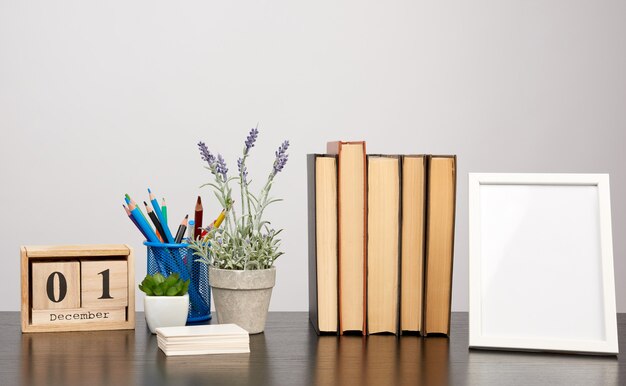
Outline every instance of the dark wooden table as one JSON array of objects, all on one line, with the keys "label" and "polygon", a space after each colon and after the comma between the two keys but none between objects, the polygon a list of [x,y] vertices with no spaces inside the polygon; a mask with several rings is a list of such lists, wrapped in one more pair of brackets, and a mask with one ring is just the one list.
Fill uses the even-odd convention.
[{"label": "dark wooden table", "polygon": [[421,338],[413,336],[371,336],[365,339],[357,336],[332,337],[328,336],[318,337],[308,323],[307,313],[270,313],[265,334],[250,336],[251,354],[166,357],[157,347],[156,337],[147,332],[143,315],[138,313],[136,331],[20,334],[18,312],[0,312],[0,385],[118,385],[133,384],[150,386],[170,384],[175,385],[306,385],[310,384],[355,386],[404,384],[409,385],[626,385],[626,313],[618,316],[621,357],[613,357],[468,350],[468,317],[466,313],[453,313],[451,338]]}]

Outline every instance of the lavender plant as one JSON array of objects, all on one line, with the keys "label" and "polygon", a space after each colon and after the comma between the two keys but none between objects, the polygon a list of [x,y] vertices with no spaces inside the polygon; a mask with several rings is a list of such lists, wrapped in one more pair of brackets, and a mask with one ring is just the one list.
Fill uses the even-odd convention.
[{"label": "lavender plant", "polygon": [[[269,221],[263,219],[263,214],[270,204],[283,200],[269,196],[275,177],[285,168],[288,158],[289,141],[284,141],[275,153],[275,159],[264,186],[257,195],[251,193],[246,164],[259,134],[258,128],[252,128],[245,141],[242,155],[237,161],[237,176],[228,177],[228,168],[221,155],[214,156],[203,142],[197,143],[202,159],[209,165],[204,167],[213,175],[213,181],[201,186],[211,187],[222,208],[226,211],[225,223],[219,228],[209,228],[205,237],[195,240],[191,240],[189,246],[200,261],[221,269],[246,270],[271,268],[275,260],[284,253],[279,250],[281,240],[276,237],[283,231],[273,229]],[[239,216],[236,212],[231,184],[234,180],[238,183],[240,194]]]}]

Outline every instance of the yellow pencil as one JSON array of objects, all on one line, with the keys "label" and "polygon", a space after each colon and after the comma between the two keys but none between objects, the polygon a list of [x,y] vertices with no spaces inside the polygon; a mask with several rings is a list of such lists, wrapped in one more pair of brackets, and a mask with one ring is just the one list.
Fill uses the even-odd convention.
[{"label": "yellow pencil", "polygon": [[222,210],[222,211],[216,220],[214,221],[213,226],[215,227],[219,227],[225,218],[226,211],[224,210]]}]

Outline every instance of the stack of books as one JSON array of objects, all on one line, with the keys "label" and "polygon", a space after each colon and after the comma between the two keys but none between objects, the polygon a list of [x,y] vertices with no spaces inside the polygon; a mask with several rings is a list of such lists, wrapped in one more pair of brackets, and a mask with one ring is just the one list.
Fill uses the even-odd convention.
[{"label": "stack of books", "polygon": [[420,155],[366,155],[365,142],[330,142],[326,154],[312,154],[308,155],[309,261],[309,302],[310,320],[318,333],[333,333],[356,332],[364,334],[413,332],[423,334],[449,334],[456,195],[456,156]]},{"label": "stack of books", "polygon": [[208,325],[156,328],[158,347],[168,356],[215,354],[242,353],[250,353],[248,332],[242,328],[234,324],[220,324],[216,325]]}]

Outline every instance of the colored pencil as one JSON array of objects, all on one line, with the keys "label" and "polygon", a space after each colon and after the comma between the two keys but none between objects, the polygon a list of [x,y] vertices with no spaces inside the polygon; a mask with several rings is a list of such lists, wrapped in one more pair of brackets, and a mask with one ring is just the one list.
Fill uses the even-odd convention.
[{"label": "colored pencil", "polygon": [[180,224],[175,237],[175,243],[181,243],[182,240],[184,236],[186,230],[187,228],[188,216],[187,214]]},{"label": "colored pencil", "polygon": [[195,229],[195,221],[193,220],[189,220],[188,225],[188,238],[192,240],[195,238],[195,233],[194,235]]},{"label": "colored pencil", "polygon": [[139,207],[133,199],[127,194],[125,194],[125,199],[128,206],[130,207],[131,204],[135,206],[137,209],[142,218],[144,219],[147,224],[148,222],[148,221]]},{"label": "colored pencil", "polygon": [[158,218],[154,212],[154,210],[148,206],[148,205],[145,201],[143,202],[146,208],[146,210],[150,218],[155,226],[156,230],[163,240],[163,242],[167,242],[165,240],[163,227]]},{"label": "colored pencil", "polygon": [[214,221],[213,226],[215,227],[219,227],[225,218],[226,212],[225,208],[220,214],[216,220]]},{"label": "colored pencil", "polygon": [[140,227],[144,232],[147,236],[147,240],[150,242],[154,242],[158,243],[160,241],[154,231],[141,213],[139,209],[133,201],[131,201],[128,207],[133,217]]},{"label": "colored pencil", "polygon": [[[195,236],[194,234],[195,230],[195,224],[194,220],[189,220],[188,222],[188,226],[187,230],[188,234],[188,239],[193,240],[194,240]],[[191,267],[192,262],[192,258],[188,258],[186,256],[183,260],[187,268],[190,273],[192,272]]]},{"label": "colored pencil", "polygon": [[194,230],[194,238],[198,238],[201,237],[202,231],[203,206],[202,205],[201,198],[202,197],[198,196],[195,208],[194,225],[195,229]]},{"label": "colored pencil", "polygon": [[168,223],[167,208],[164,197],[163,199],[162,197],[161,210],[163,215],[164,221],[165,225],[166,224]]},{"label": "colored pencil", "polygon": [[164,231],[163,236],[165,242],[170,243],[174,243],[174,239],[164,218],[160,207],[158,202],[154,194],[152,193],[150,188],[148,188],[149,195],[151,203],[152,203],[152,207]]},{"label": "colored pencil", "polygon": [[205,237],[213,228],[219,227],[225,218],[225,216],[226,210],[224,209],[212,223],[208,227],[203,229],[202,232],[201,237]]},{"label": "colored pencil", "polygon": [[123,207],[129,218],[133,223],[140,231],[146,239],[147,241],[148,237],[141,227],[139,225],[135,219],[133,218],[132,214],[126,205],[123,204]]},{"label": "colored pencil", "polygon": [[169,229],[167,214],[167,206],[166,206],[164,198],[162,198],[161,210],[163,217],[162,225],[163,225]]}]

